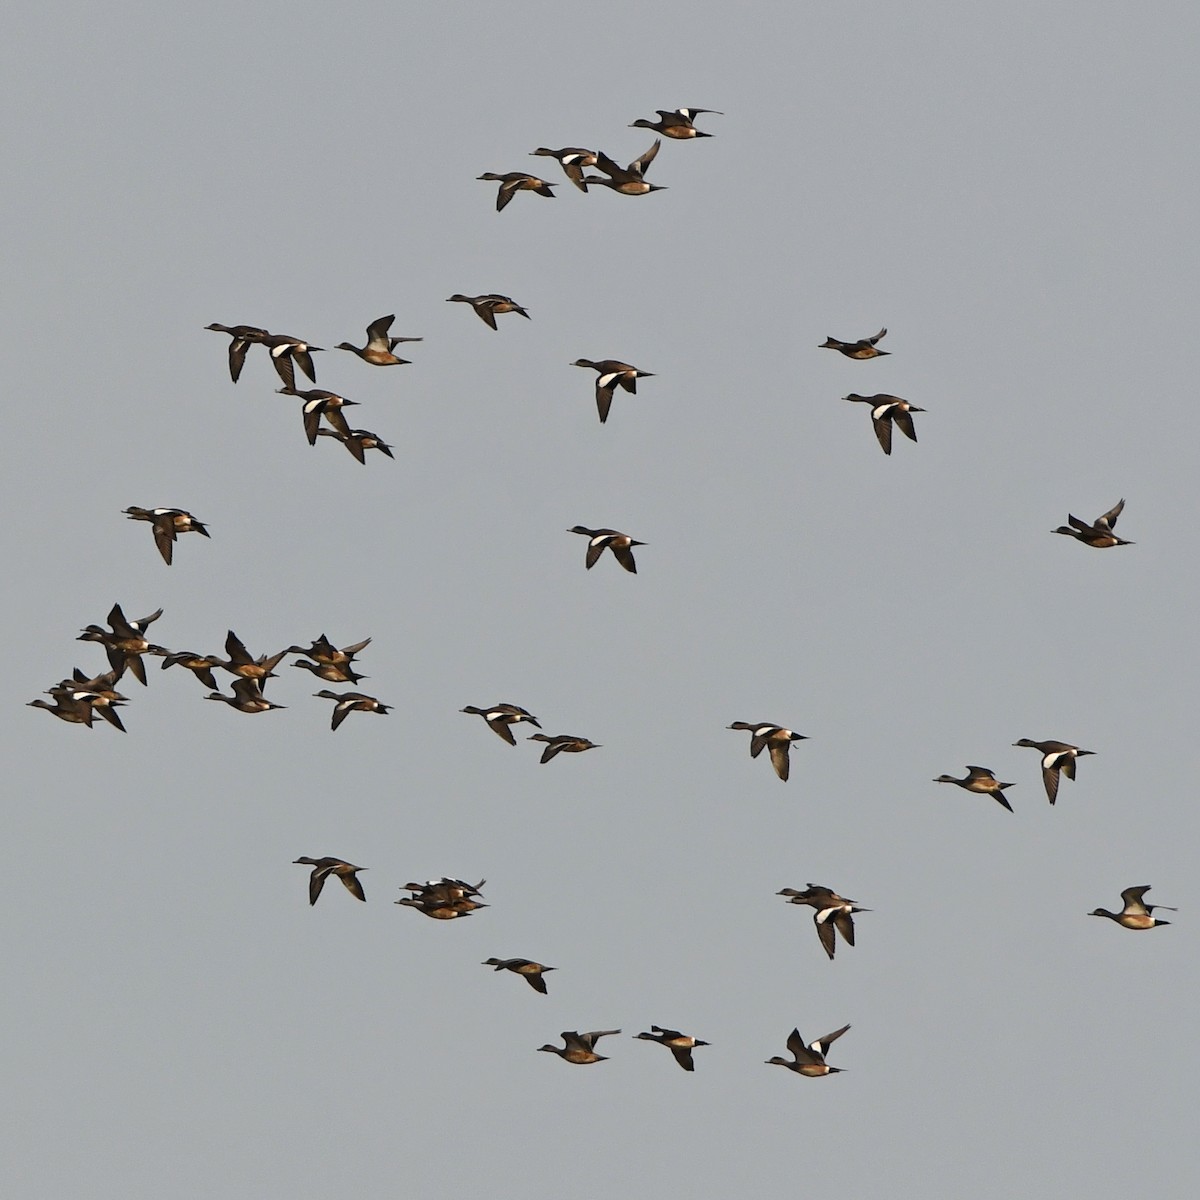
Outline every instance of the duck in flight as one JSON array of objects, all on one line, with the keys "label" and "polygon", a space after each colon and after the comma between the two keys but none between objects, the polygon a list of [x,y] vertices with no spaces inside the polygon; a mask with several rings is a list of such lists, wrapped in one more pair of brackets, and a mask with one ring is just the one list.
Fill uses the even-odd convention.
[{"label": "duck in flight", "polygon": [[1116,546],[1135,544],[1115,536],[1113,530],[1126,502],[1122,498],[1114,507],[1098,517],[1090,524],[1076,517],[1072,514],[1068,514],[1068,524],[1059,527],[1052,532],[1072,537],[1094,548],[1108,548]]}]

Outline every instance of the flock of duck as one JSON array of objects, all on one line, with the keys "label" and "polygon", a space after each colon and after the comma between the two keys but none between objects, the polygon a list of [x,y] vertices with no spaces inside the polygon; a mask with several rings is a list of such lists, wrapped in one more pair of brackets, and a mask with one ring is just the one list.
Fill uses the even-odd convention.
[{"label": "flock of duck", "polygon": [[[105,626],[88,624],[77,639],[103,645],[110,670],[90,676],[80,668],[46,691],[53,701],[30,701],[66,723],[93,727],[95,717],[124,732],[119,710],[129,699],[116,689],[126,672],[146,686],[145,655],[162,658],[162,669],[183,666],[208,690],[207,697],[248,715],[284,708],[265,697],[266,686],[287,654],[299,656],[292,665],[331,685],[355,685],[364,678],[354,667],[370,638],[339,648],[323,634],[307,646],[291,645],[277,653],[254,656],[231,629],[225,640],[225,656],[170,650],[148,641],[147,632],[163,610],[132,621],[114,603]],[[228,335],[228,370],[236,385],[251,347],[263,346],[283,384],[278,393],[300,399],[304,434],[311,447],[323,436],[340,441],[361,465],[369,448],[393,458],[391,447],[375,433],[349,425],[344,411],[358,402],[321,388],[296,389],[295,368],[316,384],[313,355],[323,349],[305,340],[255,326],[212,323],[205,328]],[[661,138],[623,168],[603,152],[574,147],[536,149],[532,155],[555,158],[570,182],[583,193],[596,186],[634,197],[665,189],[644,179],[665,138],[677,141],[711,137],[693,124],[696,117],[716,109],[657,110],[658,121],[638,119],[630,127],[653,129]],[[811,908],[818,941],[830,961],[839,941],[855,946],[854,914],[871,911],[823,885],[808,884],[804,889],[784,888],[778,893],[787,903]],[[405,885],[397,903],[438,921],[460,919],[488,906],[481,901],[483,884],[444,877]],[[485,707],[466,705],[461,712],[479,716],[500,739],[516,747],[515,726],[529,725],[540,731],[524,739],[542,744],[541,763],[600,747],[584,736],[544,733],[536,716],[510,702]],[[170,567],[177,537],[188,532],[210,537],[207,525],[183,508],[131,506],[122,511],[129,519],[150,523],[158,553]],[[895,395],[849,393],[845,401],[869,404],[873,430],[884,453],[891,455],[893,426],[916,443],[912,414],[926,411]],[[616,388],[635,395],[637,380],[654,376],[620,359],[579,359],[571,365],[596,371],[595,400],[601,424],[607,421]],[[789,779],[791,747],[806,736],[775,723],[735,721],[727,728],[750,733],[751,759],[766,750],[777,778]],[[1064,741],[1021,739],[1013,745],[1038,750],[1047,801],[1055,805],[1061,776],[1075,781],[1077,759],[1095,753]],[[840,1072],[825,1061],[830,1046],[851,1028],[845,1025],[809,1043],[794,1028],[785,1043],[792,1058],[773,1057],[766,1061],[811,1078]],[[394,314],[370,322],[363,347],[344,341],[335,346],[374,367],[407,365],[395,347],[424,339],[391,336]],[[590,570],[607,550],[627,573],[638,573],[632,549],[646,544],[617,530],[576,525],[567,531],[588,538],[584,566]],[[366,902],[358,866],[333,856],[301,857],[293,861],[310,867],[309,902],[315,905],[328,878],[337,877],[355,900]],[[1132,544],[1113,533],[1124,506],[1123,500],[1089,523],[1072,515],[1055,531],[1098,549]],[[1097,908],[1091,912],[1138,932],[1170,923],[1152,915],[1163,906],[1144,903],[1149,884],[1123,889],[1121,911]],[[563,1031],[562,1044],[539,1047],[577,1066],[606,1060],[595,1048],[599,1039],[619,1035],[621,1030]],[[499,184],[495,208],[501,212],[520,191],[554,199],[554,184],[525,172],[486,172],[477,178]],[[1004,791],[1016,785],[999,780],[990,768],[969,764],[963,778],[943,774],[934,779],[992,799],[1013,812]],[[354,711],[387,715],[390,706],[362,692],[324,688],[313,695],[333,702],[332,731]],[[682,1070],[694,1071],[693,1050],[710,1043],[676,1030],[654,1025],[634,1037],[667,1046]],[[494,293],[477,296],[454,294],[447,301],[469,304],[486,326],[497,331],[497,316],[513,312],[530,320],[527,310],[510,297]],[[489,958],[482,965],[521,976],[537,994],[548,995],[545,975],[556,968],[528,958]],[[888,333],[886,329],[850,342],[830,337],[819,345],[863,362],[888,355],[878,344]],[[234,675],[230,696],[219,691],[215,670]]]}]

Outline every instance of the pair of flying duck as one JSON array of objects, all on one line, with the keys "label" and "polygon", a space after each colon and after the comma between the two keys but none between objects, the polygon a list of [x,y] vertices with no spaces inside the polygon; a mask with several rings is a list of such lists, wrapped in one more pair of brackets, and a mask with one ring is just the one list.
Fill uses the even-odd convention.
[{"label": "pair of flying duck", "polygon": [[[517,743],[511,727],[521,723],[528,723],[541,730],[541,726],[537,718],[522,707],[507,703],[500,703],[489,708],[468,705],[459,711],[464,713],[481,716],[492,730],[513,747]],[[580,753],[599,746],[586,738],[573,735],[560,735],[550,736],[539,732],[526,739],[546,744],[539,761],[544,765],[561,752]]]},{"label": "pair of flying duck", "polygon": [[[1037,742],[1023,737],[1013,746],[1038,749],[1042,755],[1041,765],[1044,786],[1050,804],[1055,805],[1061,774],[1074,782],[1077,758],[1096,753],[1067,743],[1051,740]],[[975,794],[990,795],[1012,813],[1012,808],[1004,794],[1004,790],[1016,785],[998,780],[989,768],[967,765],[968,775],[961,779],[942,774],[934,782],[955,784]]]},{"label": "pair of flying duck", "polygon": [[[542,1045],[538,1050],[555,1054],[565,1061],[578,1065],[589,1065],[596,1062],[608,1060],[606,1056],[595,1053],[595,1044],[602,1037],[619,1035],[621,1030],[615,1030],[586,1032],[566,1031],[560,1034],[565,1046]],[[711,1044],[678,1031],[651,1024],[651,1031],[634,1035],[635,1039],[652,1041],[667,1047],[683,1070],[693,1072],[695,1068],[692,1053],[694,1048]]]}]

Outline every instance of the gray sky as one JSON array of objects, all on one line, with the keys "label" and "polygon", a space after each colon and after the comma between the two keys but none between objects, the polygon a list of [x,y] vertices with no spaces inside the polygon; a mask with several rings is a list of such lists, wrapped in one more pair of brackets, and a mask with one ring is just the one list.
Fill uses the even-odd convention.
[{"label": "gray sky", "polygon": [[[697,1197],[835,1190],[838,1197],[1194,1196],[1197,958],[1194,807],[1196,171],[1194,6],[1060,5],[611,5],[599,13],[521,2],[428,15],[379,4],[233,6],[19,6],[5,37],[4,459],[8,774],[4,1121],[9,1186],[24,1196],[280,1198],[334,1186],[361,1196]],[[103,670],[101,648],[72,640],[119,600],[130,617],[164,607],[154,641],[217,654],[230,627],[259,655],[326,633],[340,645],[371,636],[362,688],[396,707],[386,719],[354,714],[334,737],[318,681],[285,665],[267,693],[287,710],[250,718],[217,704],[182,670],[126,682],[128,735],[77,729],[20,706],[78,666]],[[236,388],[211,322],[259,324],[331,347],[393,310],[414,364],[381,372],[335,350],[317,356],[317,383],[361,402],[353,420],[394,444],[361,467],[331,440],[307,447],[297,409],[256,347]],[[537,146],[588,145],[627,163],[654,139],[628,123],[683,104],[724,110],[697,122],[713,138],[663,146],[647,177],[669,189],[641,199],[576,191]],[[509,748],[459,708],[503,699],[604,748],[539,766],[535,744]],[[773,895],[812,880],[859,899],[858,946],[825,960],[808,914]],[[487,880],[488,910],[444,924],[392,906],[403,882],[443,874]],[[1179,910],[1170,929],[1138,936],[1084,915],[1140,882]],[[851,1022],[829,1057],[846,1075],[812,1081],[763,1066],[796,1025],[809,1040]],[[126,506],[180,505],[210,524],[212,540],[184,537],[168,570]],[[928,410],[885,459],[851,391],[896,393]],[[654,373],[599,426],[582,358],[620,357]],[[1064,739],[1094,750],[1050,809],[1023,737]],[[775,720],[807,734],[782,785],[731,721]],[[1050,533],[1071,512],[1090,519],[1123,497],[1125,548],[1100,553]],[[617,527],[646,542],[633,578],[607,556],[589,573],[573,524]],[[333,885],[310,910],[300,854],[364,863],[365,906]],[[930,780],[970,761],[1013,781],[1014,812]],[[586,1071],[533,1052],[561,1030],[620,1028]],[[706,1039],[693,1076],[631,1036],[654,1022]],[[536,170],[558,185],[555,202],[521,194],[498,216],[486,171]],[[478,965],[493,954],[555,964],[548,997]],[[511,294],[531,312],[488,330],[452,292]],[[816,347],[884,326],[891,357],[859,364]]]}]

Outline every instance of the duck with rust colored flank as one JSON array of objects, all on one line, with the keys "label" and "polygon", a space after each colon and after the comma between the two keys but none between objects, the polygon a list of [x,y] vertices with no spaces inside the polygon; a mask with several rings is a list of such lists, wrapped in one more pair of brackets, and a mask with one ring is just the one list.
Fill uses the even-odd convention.
[{"label": "duck with rust colored flank", "polygon": [[656,123],[645,119],[638,119],[630,124],[630,128],[645,128],[654,130],[666,137],[677,140],[683,140],[714,136],[694,128],[694,118],[701,114],[725,115],[717,110],[708,110],[700,108],[681,108],[674,110],[655,110],[660,119]]},{"label": "duck with rust colored flank", "polygon": [[367,339],[365,346],[361,348],[347,342],[340,343],[334,348],[354,353],[368,364],[379,366],[406,365],[412,360],[406,360],[393,355],[394,347],[400,344],[423,341],[421,337],[391,337],[389,331],[395,319],[395,313],[377,319],[366,328]]},{"label": "duck with rust colored flank", "polygon": [[370,677],[355,672],[349,663],[322,663],[301,659],[291,664],[295,667],[302,668],[310,671],[317,677],[329,683],[350,683],[355,684],[362,680]]},{"label": "duck with rust colored flank", "polygon": [[1067,525],[1059,527],[1052,532],[1070,536],[1094,548],[1108,548],[1116,546],[1136,544],[1117,537],[1113,531],[1118,518],[1124,508],[1125,502],[1122,498],[1114,507],[1095,519],[1091,525],[1069,513]]},{"label": "duck with rust colored flank", "polygon": [[[392,706],[382,704],[378,699],[361,693],[353,692],[337,693],[324,689],[313,695],[317,698],[331,699],[335,701],[331,724],[331,728],[334,732],[352,711],[372,712],[387,716]],[[364,676],[356,676],[356,680]]]},{"label": "duck with rust colored flank", "polygon": [[409,882],[403,890],[411,891],[413,895],[397,900],[396,904],[415,908],[424,915],[437,920],[450,920],[469,915],[478,908],[488,907],[475,898],[482,896],[481,889],[486,881],[481,879],[478,884],[472,885],[463,880],[444,877],[422,884]]},{"label": "duck with rust colored flank", "polygon": [[639,1040],[650,1040],[665,1046],[670,1050],[680,1067],[686,1071],[691,1072],[695,1070],[692,1054],[693,1048],[711,1044],[674,1030],[652,1025],[651,1032],[642,1032],[633,1036]]},{"label": "duck with rust colored flank", "polygon": [[478,317],[493,330],[497,330],[496,315],[511,312],[515,312],[527,319],[531,319],[527,311],[510,297],[497,294],[488,294],[472,297],[457,293],[448,298],[446,302],[461,302],[470,304]]},{"label": "duck with rust colored flank", "polygon": [[557,1055],[569,1063],[580,1065],[586,1065],[601,1061],[607,1061],[607,1057],[595,1053],[594,1048],[596,1042],[602,1037],[620,1034],[620,1029],[582,1033],[575,1031],[567,1031],[560,1034],[565,1044],[561,1048],[548,1044],[538,1048],[539,1052],[549,1052]]},{"label": "duck with rust colored flank", "polygon": [[213,655],[202,656],[189,651],[167,653],[160,668],[164,670],[174,666],[182,666],[193,673],[200,682],[211,690],[218,690],[218,685],[212,671],[214,667],[221,666],[223,660]]},{"label": "duck with rust colored flank", "polygon": [[421,895],[405,897],[395,901],[394,904],[415,908],[425,916],[438,920],[451,920],[472,915],[475,910],[489,906],[466,896],[455,898],[444,897],[437,892],[427,893]]},{"label": "duck with rust colored flank", "polygon": [[162,615],[162,609],[137,620],[127,620],[119,604],[114,604],[107,618],[111,632],[95,624],[86,626],[77,640],[98,642],[104,645],[111,669],[120,674],[127,668],[135,678],[145,686],[147,682],[142,655],[147,654],[165,656],[168,652],[162,647],[149,643],[144,635],[147,628]]},{"label": "duck with rust colored flank", "polygon": [[1044,784],[1050,805],[1055,805],[1061,773],[1074,782],[1076,775],[1076,759],[1081,756],[1095,755],[1095,752],[1081,749],[1076,746],[1058,741],[1034,741],[1023,737],[1013,746],[1038,749],[1042,755],[1041,765]]},{"label": "duck with rust colored flank", "polygon": [[115,709],[115,705],[124,701],[124,696],[119,700],[110,700],[100,693],[86,688],[62,684],[46,691],[54,700],[53,706],[41,700],[29,702],[30,706],[44,708],[65,721],[84,724],[92,728],[92,719],[97,712],[110,724],[121,732],[127,732]]},{"label": "duck with rust colored flank", "polygon": [[849,1030],[851,1025],[847,1025],[811,1043],[806,1045],[798,1030],[794,1029],[787,1039],[787,1049],[793,1056],[794,1062],[777,1056],[767,1060],[767,1065],[782,1065],[795,1072],[808,1077],[820,1077],[833,1073],[840,1073],[843,1069],[828,1066],[825,1061],[825,1056],[831,1043]]},{"label": "duck with rust colored flank", "polygon": [[345,407],[358,405],[359,403],[323,389],[298,390],[291,387],[277,389],[278,393],[303,399],[302,416],[306,436],[310,446],[315,446],[322,415],[339,437],[349,437],[350,429],[341,410]]},{"label": "duck with rust colored flank", "polygon": [[586,738],[572,735],[562,735],[550,736],[540,733],[526,739],[545,743],[546,747],[540,758],[540,763],[544,764],[548,762],[561,752],[574,753],[580,753],[593,748],[602,748]]},{"label": "duck with rust colored flank", "polygon": [[545,972],[557,969],[534,961],[521,958],[514,958],[502,960],[492,957],[480,964],[494,967],[494,971],[508,970],[522,977],[537,992],[543,995],[547,994],[547,986],[543,977]]},{"label": "duck with rust colored flank", "polygon": [[274,677],[274,669],[288,652],[286,649],[269,656],[253,657],[242,642],[232,630],[228,630],[225,649],[229,659],[216,664],[223,669],[240,677],[254,681],[261,689],[267,678]]},{"label": "duck with rust colored flank", "polygon": [[357,879],[357,872],[367,869],[333,857],[324,857],[317,859],[305,856],[293,861],[297,864],[310,865],[314,868],[310,876],[309,891],[310,905],[315,905],[327,879],[332,875],[338,877],[349,892],[357,899],[365,902],[365,896],[361,882]]},{"label": "duck with rust colored flank", "polygon": [[1159,905],[1149,905],[1144,903],[1143,898],[1152,885],[1125,888],[1121,893],[1123,908],[1121,912],[1115,913],[1099,907],[1088,915],[1107,917],[1125,928],[1135,930],[1143,930],[1171,924],[1171,922],[1153,917],[1151,913],[1160,908],[1169,911],[1179,911],[1174,907]]},{"label": "duck with rust colored flank", "polygon": [[892,428],[895,424],[909,440],[917,441],[911,414],[926,411],[898,397],[885,394],[866,396],[851,393],[844,397],[845,401],[871,404],[871,418],[878,441],[885,454],[890,456],[892,445]]},{"label": "duck with rust colored flank", "polygon": [[636,394],[636,381],[640,378],[653,377],[653,373],[642,371],[630,364],[616,360],[602,360],[598,361],[579,359],[570,365],[594,370],[598,372],[595,395],[600,422],[605,423],[609,413],[615,389],[618,385],[631,394]]},{"label": "duck with rust colored flank", "polygon": [[271,336],[267,330],[257,327],[242,325],[230,327],[217,323],[206,325],[206,330],[222,332],[230,336],[229,352],[229,368],[232,381],[237,384],[249,346],[253,344],[261,344]]},{"label": "duck with rust colored flank", "polygon": [[218,691],[207,694],[206,699],[220,701],[244,713],[253,714],[287,707],[275,704],[267,700],[263,694],[257,679],[241,677],[232,682],[233,697],[227,696]]},{"label": "duck with rust colored flank", "polygon": [[589,537],[584,566],[589,570],[594,566],[605,549],[609,549],[618,562],[627,572],[637,574],[637,568],[632,552],[632,547],[647,544],[634,539],[628,535],[612,529],[591,529],[578,524],[566,531]]},{"label": "duck with rust colored flank", "polygon": [[890,352],[877,349],[877,344],[887,333],[887,328],[883,327],[876,335],[853,342],[846,342],[830,337],[818,348],[831,348],[852,359],[865,360],[888,355]]},{"label": "duck with rust colored flank", "polygon": [[116,691],[115,686],[124,670],[113,670],[94,677],[88,677],[79,668],[75,668],[71,678],[62,680],[59,684],[46,692],[57,700],[63,699],[87,704],[104,719],[120,731],[126,731],[116,710],[117,706],[128,702],[128,697]]},{"label": "duck with rust colored flank", "polygon": [[323,352],[322,348],[312,345],[308,342],[285,335],[270,335],[261,341],[267,348],[278,375],[287,389],[295,389],[295,375],[294,366],[298,365],[305,376],[315,384],[315,372],[311,356],[315,352]]},{"label": "duck with rust colored flank", "polygon": [[571,182],[586,194],[587,190],[583,182],[583,168],[595,166],[597,161],[597,153],[586,149],[577,147],[568,147],[557,150],[541,147],[533,152],[529,156],[548,156],[556,159]]},{"label": "duck with rust colored flank", "polygon": [[585,191],[588,186],[603,186],[624,195],[637,196],[666,188],[644,182],[644,174],[658,153],[662,141],[656,140],[650,148],[623,169],[602,151],[597,153],[595,166],[609,177],[587,176],[582,180]]},{"label": "duck with rust colored flank", "polygon": [[486,882],[485,878],[473,885],[460,879],[444,877],[420,883],[408,883],[401,888],[411,892],[420,900],[432,902],[442,902],[474,898],[482,895],[482,888]]},{"label": "duck with rust colored flank", "polygon": [[511,745],[516,746],[516,740],[510,726],[523,722],[528,722],[538,729],[542,728],[539,721],[529,712],[518,706],[506,703],[501,703],[486,709],[471,705],[464,707],[461,712],[468,714],[481,716],[495,733]]},{"label": "duck with rust colored flank", "polygon": [[177,535],[189,532],[197,532],[206,538],[210,537],[206,526],[185,510],[173,508],[162,508],[148,509],[132,506],[122,511],[128,518],[152,523],[155,544],[168,567],[172,562],[174,545]]},{"label": "duck with rust colored flank", "polygon": [[807,739],[806,735],[801,735],[785,727],[765,722],[751,723],[738,721],[731,724],[727,729],[747,731],[752,734],[750,753],[752,758],[757,758],[764,748],[769,748],[771,761],[776,773],[781,780],[788,781],[790,770],[790,743]]},{"label": "duck with rust colored flank", "polygon": [[500,174],[488,171],[476,179],[500,183],[496,201],[496,212],[502,211],[518,191],[528,190],[547,198],[555,198],[555,194],[551,189],[556,186],[530,174],[515,172]]},{"label": "duck with rust colored flank", "polygon": [[1002,790],[1016,785],[1011,783],[998,781],[991,770],[978,766],[967,765],[968,774],[963,780],[943,774],[933,780],[934,782],[955,784],[971,792],[978,794],[989,795],[1009,811],[1014,812]]},{"label": "duck with rust colored flank", "polygon": [[388,457],[394,459],[391,446],[383,441],[376,433],[362,429],[349,429],[345,434],[333,429],[320,428],[317,435],[333,437],[340,441],[360,464],[365,465],[365,452],[370,449],[376,449]]},{"label": "duck with rust colored flank", "polygon": [[93,710],[91,704],[64,694],[55,695],[53,704],[40,698],[27,702],[27,706],[44,709],[65,722],[84,725],[90,729],[93,725]]},{"label": "duck with rust colored flank", "polygon": [[371,643],[372,639],[368,638],[358,643],[339,649],[330,642],[326,635],[322,634],[307,648],[294,645],[289,647],[286,652],[303,656],[320,663],[342,664],[350,662]]}]

